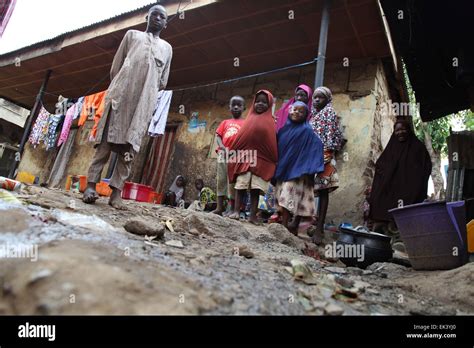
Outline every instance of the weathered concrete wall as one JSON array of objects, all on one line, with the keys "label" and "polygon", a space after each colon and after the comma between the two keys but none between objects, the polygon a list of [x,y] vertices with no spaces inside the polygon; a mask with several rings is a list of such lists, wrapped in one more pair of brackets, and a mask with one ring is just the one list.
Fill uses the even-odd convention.
[{"label": "weathered concrete wall", "polygon": [[24,152],[19,165],[18,169],[19,173],[21,171],[28,172],[34,175],[39,177],[39,182],[42,183],[48,179],[50,171],[54,162],[56,150],[46,151],[43,145],[41,145],[35,148],[28,142],[25,147]]},{"label": "weathered concrete wall", "polygon": [[[64,187],[66,177],[69,175],[87,175],[90,164],[95,152],[93,145],[93,143],[88,140],[90,133],[90,131],[93,126],[94,122],[92,121],[87,121],[84,126],[79,129],[74,142],[72,153],[69,160],[64,177],[62,184],[62,187]],[[107,169],[107,164],[104,169],[104,173]]]},{"label": "weathered concrete wall", "polygon": [[[85,125],[78,130],[73,147],[61,185],[63,188],[68,175],[86,175],[91,161],[95,151],[92,143],[88,141],[89,133],[93,125],[93,121],[87,121]],[[43,144],[34,149],[29,142],[27,144],[19,167],[19,171],[25,171],[40,177],[40,183],[45,183],[48,179],[55,160],[58,149],[46,151]],[[108,169],[106,165],[104,172]]]},{"label": "weathered concrete wall", "polygon": [[[386,145],[392,133],[393,125],[393,119],[387,115],[383,115],[382,103],[389,104],[388,86],[381,63],[368,66],[364,73],[354,74],[349,85],[349,94],[343,93],[335,96],[334,105],[341,119],[344,130],[345,136],[348,141],[345,147],[338,155],[338,171],[340,182],[340,188],[331,195],[328,215],[328,219],[338,223],[346,221],[358,224],[362,222],[362,212],[361,205],[365,198],[364,193],[367,187],[371,186],[376,161]],[[350,93],[356,89],[360,89],[350,97]]]}]

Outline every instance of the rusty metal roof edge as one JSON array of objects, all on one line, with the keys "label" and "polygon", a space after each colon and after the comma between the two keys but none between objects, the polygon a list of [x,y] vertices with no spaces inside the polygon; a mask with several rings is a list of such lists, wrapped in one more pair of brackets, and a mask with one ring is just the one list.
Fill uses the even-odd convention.
[{"label": "rusty metal roof edge", "polygon": [[[183,2],[183,0],[158,0],[156,1],[152,1],[148,4],[133,10],[128,11],[112,17],[87,25],[83,27],[68,31],[46,40],[37,42],[27,46],[0,55],[0,61],[9,59],[14,58],[22,53],[32,49],[39,48],[48,44],[60,43],[68,36],[72,34],[78,34],[82,32],[102,26],[102,25],[111,23],[120,19],[123,19],[127,17],[132,16],[143,11],[153,5],[158,4],[165,5],[173,3]],[[7,64],[1,64],[0,62],[0,66],[9,65]]]}]

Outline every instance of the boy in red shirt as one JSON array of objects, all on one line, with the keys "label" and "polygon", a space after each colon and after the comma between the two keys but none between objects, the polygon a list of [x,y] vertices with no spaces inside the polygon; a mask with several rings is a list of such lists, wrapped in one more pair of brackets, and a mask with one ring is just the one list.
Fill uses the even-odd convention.
[{"label": "boy in red shirt", "polygon": [[230,99],[230,108],[233,118],[222,121],[216,131],[216,136],[218,148],[217,179],[217,208],[212,212],[221,216],[224,210],[224,200],[226,196],[229,198],[230,205],[233,209],[234,199],[234,190],[233,185],[229,185],[227,165],[227,153],[231,144],[234,140],[244,121],[241,117],[245,107],[245,100],[240,96],[235,96]]}]

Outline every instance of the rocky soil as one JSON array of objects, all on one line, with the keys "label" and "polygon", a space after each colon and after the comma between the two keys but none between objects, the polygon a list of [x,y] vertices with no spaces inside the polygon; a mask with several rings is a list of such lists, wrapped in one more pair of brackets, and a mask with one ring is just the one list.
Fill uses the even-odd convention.
[{"label": "rocky soil", "polygon": [[[82,204],[79,194],[30,186],[17,195],[22,204],[10,203],[0,200],[0,245],[38,245],[38,258],[35,262],[28,258],[0,258],[0,314],[37,314],[46,315],[69,314],[181,314],[322,315],[399,315],[416,314],[441,315],[474,314],[474,262],[450,271],[421,272],[393,263],[375,263],[366,270],[344,266],[341,261],[324,259],[324,248],[314,246],[306,236],[295,237],[278,224],[257,226],[209,214],[127,201],[127,211],[117,211],[107,205],[107,200],[102,198],[93,206]],[[325,242],[332,242],[333,235],[328,231]]]}]

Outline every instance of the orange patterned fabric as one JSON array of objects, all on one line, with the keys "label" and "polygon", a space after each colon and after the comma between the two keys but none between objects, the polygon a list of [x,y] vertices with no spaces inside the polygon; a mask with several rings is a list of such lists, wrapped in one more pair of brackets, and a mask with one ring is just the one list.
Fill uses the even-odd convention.
[{"label": "orange patterned fabric", "polygon": [[98,93],[90,95],[85,97],[78,124],[80,126],[84,125],[88,119],[94,119],[95,123],[93,130],[97,131],[97,127],[98,121],[102,115],[104,111],[106,91],[103,91]]}]

